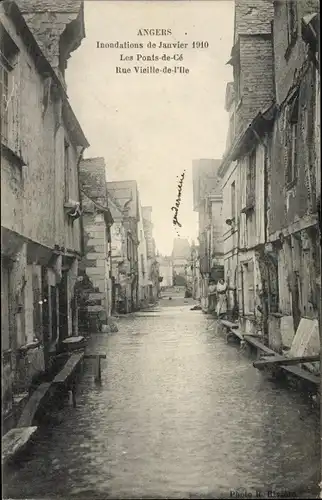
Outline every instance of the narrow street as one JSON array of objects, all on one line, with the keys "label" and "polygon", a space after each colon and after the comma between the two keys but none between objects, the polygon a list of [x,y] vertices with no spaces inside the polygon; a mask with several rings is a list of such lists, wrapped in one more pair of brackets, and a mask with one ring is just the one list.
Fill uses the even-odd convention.
[{"label": "narrow street", "polygon": [[97,333],[91,340],[93,352],[106,352],[107,358],[102,364],[102,385],[94,384],[91,361],[87,362],[78,390],[77,407],[65,406],[61,423],[40,435],[23,463],[9,471],[5,478],[4,494],[6,498],[127,498],[213,498],[233,496],[232,490],[242,488],[255,495],[256,490],[287,490],[305,496],[306,491],[313,497],[312,488],[316,487],[319,464],[319,419],[300,394],[280,388],[252,367],[251,359],[236,347],[230,345],[211,327],[213,319],[199,311],[190,311],[191,304],[173,306],[164,300],[166,306],[122,317],[118,321],[119,332],[111,335]]}]

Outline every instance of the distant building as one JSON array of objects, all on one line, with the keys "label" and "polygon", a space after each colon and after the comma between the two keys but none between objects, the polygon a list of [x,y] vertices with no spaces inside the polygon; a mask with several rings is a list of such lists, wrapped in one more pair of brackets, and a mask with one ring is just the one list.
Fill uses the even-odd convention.
[{"label": "distant building", "polygon": [[159,264],[159,274],[162,279],[161,284],[160,282],[161,288],[166,287],[172,287],[173,285],[173,266],[172,259],[171,257],[163,256],[158,256],[157,260]]},{"label": "distant building", "polygon": [[108,204],[114,222],[110,229],[111,235],[111,263],[112,301],[111,308],[113,313],[115,312],[120,313],[128,311],[130,302],[131,292],[131,282],[127,274],[127,270],[130,269],[130,260],[127,253],[127,232],[124,224],[122,207],[112,195],[110,191],[107,190],[108,200]]},{"label": "distant building", "polygon": [[145,235],[147,251],[148,278],[149,294],[149,303],[155,303],[159,295],[160,286],[159,277],[159,264],[156,258],[155,242],[153,237],[152,206],[146,206],[142,207],[143,223]]},{"label": "distant building", "polygon": [[90,329],[95,330],[100,330],[102,325],[107,322],[107,318],[111,315],[112,305],[111,255],[111,226],[114,221],[108,206],[108,199],[105,179],[106,171],[104,157],[84,159],[80,163],[80,178],[83,212],[84,248],[84,255],[80,265],[79,276],[80,281],[79,286],[83,295],[87,293],[87,305],[83,304],[81,313],[83,313],[85,322],[82,326],[86,332],[86,320],[85,313],[87,313]]},{"label": "distant building", "polygon": [[147,253],[147,248],[146,237],[144,227],[143,211],[139,200],[139,210],[138,233],[139,242],[138,251],[138,262],[139,284],[139,301],[140,307],[148,306],[149,301],[149,273]]},{"label": "distant building", "polygon": [[[123,263],[122,271],[120,270],[122,277],[122,295],[123,299],[119,306],[124,313],[139,310],[140,304],[140,296],[143,276],[141,262],[139,267],[139,258],[141,261],[141,248],[139,251],[139,243],[140,202],[137,181],[132,181],[123,181],[107,182],[107,189],[112,198],[116,200],[119,207],[121,208],[123,216],[123,224],[126,235],[126,254],[127,258]],[[124,292],[128,289],[128,284],[130,289],[130,294]]]},{"label": "distant building", "polygon": [[193,161],[193,197],[194,211],[198,212],[199,218],[199,267],[201,279],[201,288],[200,292],[201,300],[201,304],[204,311],[214,310],[215,306],[215,296],[209,289],[209,285],[215,283],[224,275],[223,260],[222,229],[222,202],[221,179],[217,172],[222,160],[214,159],[202,159]]},{"label": "distant building", "polygon": [[190,261],[190,245],[188,240],[184,238],[175,238],[173,244],[172,256],[173,276],[173,284],[176,286],[184,286],[186,283],[187,266],[189,265]]}]

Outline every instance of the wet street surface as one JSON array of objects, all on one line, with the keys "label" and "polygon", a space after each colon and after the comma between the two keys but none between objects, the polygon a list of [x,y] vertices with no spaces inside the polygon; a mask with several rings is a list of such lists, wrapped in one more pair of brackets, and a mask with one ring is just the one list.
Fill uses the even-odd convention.
[{"label": "wet street surface", "polygon": [[24,462],[10,470],[4,477],[4,497],[9,498],[166,498],[227,498],[241,487],[248,494],[256,495],[256,491],[279,493],[292,498],[296,495],[316,495],[319,465],[319,427],[318,416],[299,393],[288,391],[272,382],[252,366],[252,360],[236,346],[227,345],[224,338],[212,327],[213,319],[198,311],[190,311],[190,305],[171,307],[168,302],[166,307],[121,317],[118,321],[119,333],[97,334],[91,338],[91,351],[106,353],[108,358],[102,361],[102,382],[100,386],[94,383],[92,362],[88,360],[78,389],[77,407],[65,406],[60,424],[41,432]]}]

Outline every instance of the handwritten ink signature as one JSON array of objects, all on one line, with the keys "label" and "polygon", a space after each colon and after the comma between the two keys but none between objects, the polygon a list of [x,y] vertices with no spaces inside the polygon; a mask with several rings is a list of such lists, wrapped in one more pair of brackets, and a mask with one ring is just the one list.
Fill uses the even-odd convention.
[{"label": "handwritten ink signature", "polygon": [[173,221],[173,225],[181,228],[182,224],[178,221],[178,213],[181,201],[183,183],[186,171],[184,169],[184,172],[182,173],[178,183],[178,188],[177,197],[175,205],[171,207],[171,210],[174,211]]}]

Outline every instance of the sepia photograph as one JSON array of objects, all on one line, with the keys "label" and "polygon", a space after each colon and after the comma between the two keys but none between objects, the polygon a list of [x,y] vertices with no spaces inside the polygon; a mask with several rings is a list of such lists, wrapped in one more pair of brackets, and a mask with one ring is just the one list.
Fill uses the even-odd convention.
[{"label": "sepia photograph", "polygon": [[322,498],[321,295],[320,35],[320,2],[311,0],[1,0],[0,5],[1,179],[1,324],[2,498],[8,500],[202,499]]}]

